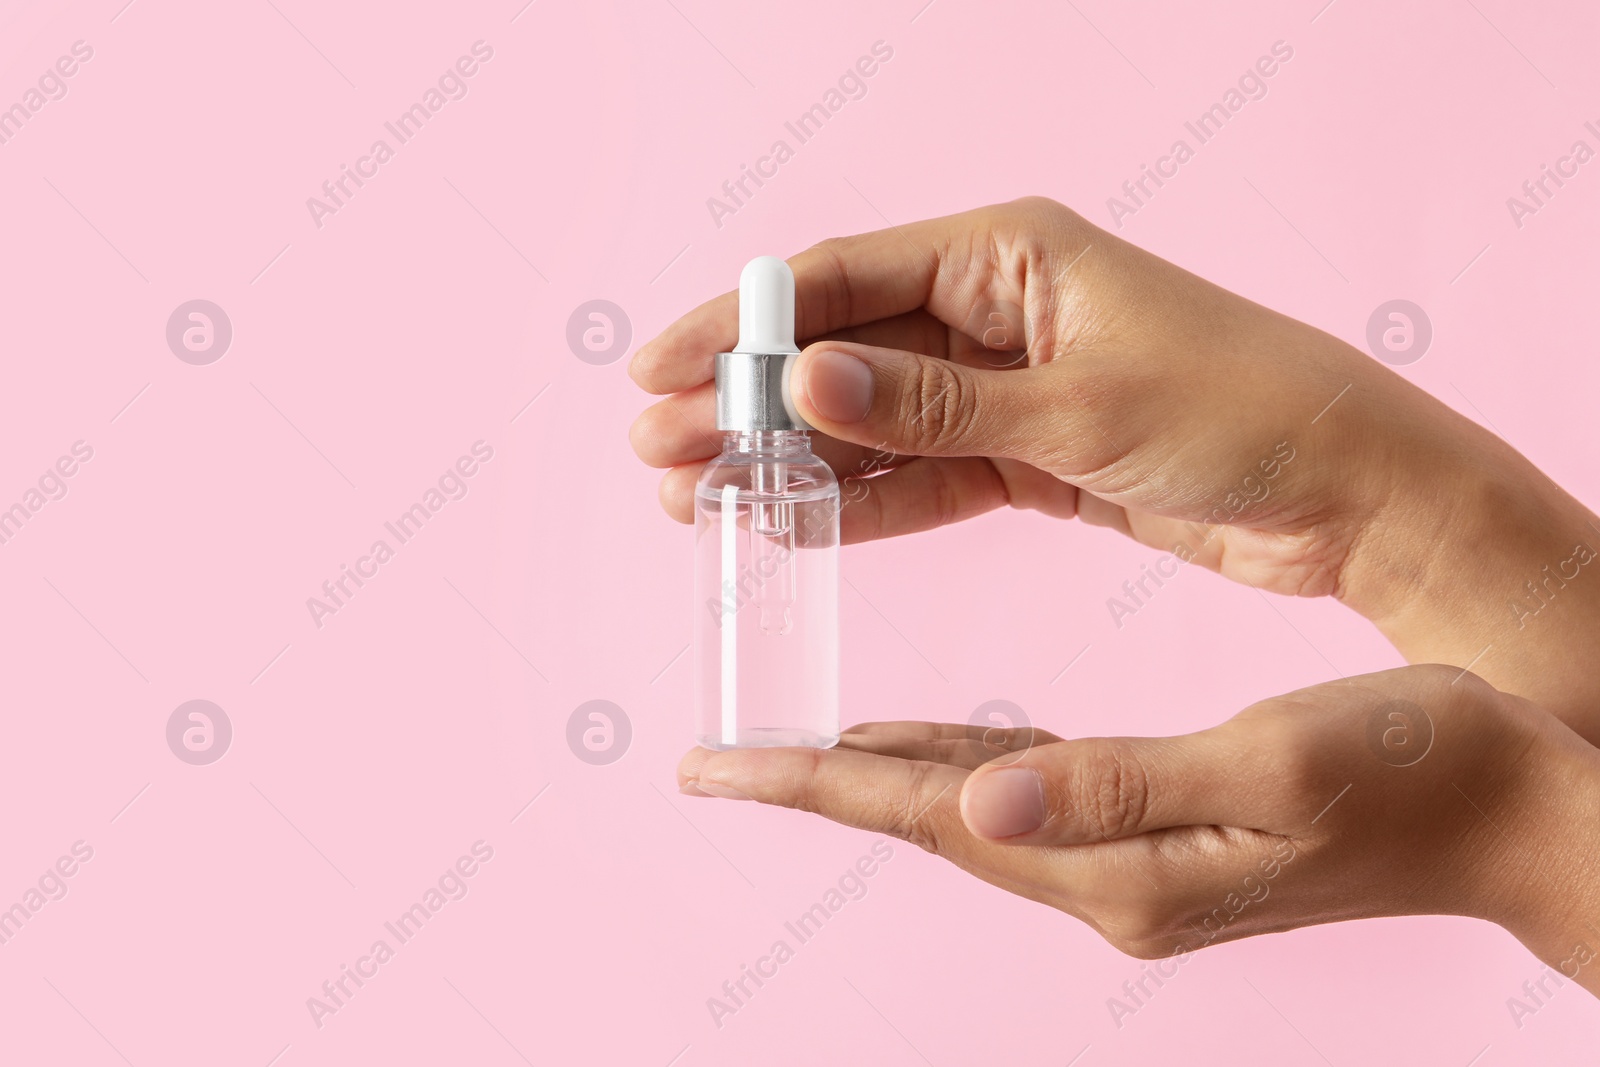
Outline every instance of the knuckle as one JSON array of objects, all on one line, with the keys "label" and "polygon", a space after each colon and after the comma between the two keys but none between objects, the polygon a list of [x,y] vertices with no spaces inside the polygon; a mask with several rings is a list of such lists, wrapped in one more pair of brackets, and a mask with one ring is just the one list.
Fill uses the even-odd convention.
[{"label": "knuckle", "polygon": [[1021,727],[989,726],[984,728],[980,736],[982,744],[998,753],[1009,753],[1021,748],[1026,748],[1032,728]]},{"label": "knuckle", "polygon": [[902,395],[902,424],[906,426],[915,450],[926,453],[950,450],[966,438],[973,420],[976,399],[972,391],[948,363],[939,359],[928,358],[919,361]]},{"label": "knuckle", "polygon": [[853,322],[852,290],[849,263],[849,250],[856,237],[829,237],[815,243],[808,251],[824,265],[822,293],[826,306],[814,321],[823,322]]},{"label": "knuckle", "polygon": [[1131,940],[1120,938],[1107,938],[1108,942],[1118,951],[1131,958],[1148,961],[1167,958],[1173,955],[1173,946],[1166,941],[1157,939]]},{"label": "knuckle", "polygon": [[930,493],[933,506],[933,522],[937,528],[956,522],[959,514],[959,495],[951,483],[944,467],[936,466],[931,468],[932,482]]},{"label": "knuckle", "polygon": [[1129,888],[1115,903],[1103,908],[1098,923],[1106,940],[1121,952],[1139,958],[1170,954],[1183,922],[1170,902],[1149,889],[1139,890]]},{"label": "knuckle", "polygon": [[1503,694],[1480,676],[1459,666],[1438,663],[1407,666],[1386,674],[1383,682],[1366,686],[1376,701],[1391,701],[1398,699],[1417,706],[1437,725],[1447,722],[1476,723],[1481,730],[1490,723],[1503,721],[1505,717],[1496,713],[1506,707]]},{"label": "knuckle", "polygon": [[799,791],[793,806],[798,810],[811,814],[827,815],[825,799],[818,790],[817,785],[823,769],[823,755],[826,750],[813,749],[806,752],[810,762],[800,780],[804,783]]},{"label": "knuckle", "polygon": [[1036,218],[1058,223],[1068,222],[1080,219],[1079,214],[1057,200],[1041,195],[1028,195],[1012,201],[1009,206],[1025,218]]},{"label": "knuckle", "polygon": [[1148,774],[1143,764],[1122,746],[1108,739],[1097,739],[1087,742],[1089,747],[1081,763],[1082,771],[1070,780],[1071,792],[1067,799],[1082,822],[1091,832],[1109,839],[1115,839],[1136,831],[1143,822],[1148,802]]},{"label": "knuckle", "polygon": [[[1313,804],[1322,798],[1331,782],[1327,756],[1299,739],[1285,738],[1284,744],[1276,750],[1277,772],[1269,777],[1267,784],[1277,788],[1286,798],[1311,798]],[[1306,812],[1307,818],[1314,817],[1317,812]]]},{"label": "knuckle", "polygon": [[1537,720],[1513,712],[1514,703],[1505,694],[1479,675],[1457,665],[1428,664],[1401,669],[1414,678],[1408,699],[1420,706],[1423,716],[1431,720],[1427,729],[1438,732],[1439,742],[1449,749],[1462,744],[1468,738],[1495,738],[1501,747],[1502,766],[1513,752],[1524,751],[1538,734]]},{"label": "knuckle", "polygon": [[910,763],[907,775],[905,798],[889,830],[893,835],[935,855],[941,854],[941,838],[937,819],[929,810],[933,805],[924,797],[934,765],[923,762]]},{"label": "knuckle", "polygon": [[1171,924],[1159,924],[1146,928],[1133,928],[1121,933],[1103,935],[1110,945],[1123,954],[1139,960],[1151,960],[1175,957],[1185,951],[1182,936],[1174,932]]},{"label": "knuckle", "polygon": [[1292,694],[1259,702],[1246,708],[1233,720],[1217,729],[1219,736],[1227,739],[1232,751],[1243,753],[1248,748],[1270,753],[1270,759],[1261,775],[1259,784],[1287,802],[1287,798],[1320,795],[1328,782],[1342,773],[1331,766],[1325,750],[1318,742],[1318,734],[1305,728],[1305,720],[1318,716],[1324,710],[1318,702],[1303,700]]},{"label": "knuckle", "polygon": [[1052,239],[1062,241],[1065,247],[1075,248],[1083,242],[1096,239],[1098,228],[1077,211],[1049,197],[1034,195],[1014,200],[1005,206],[1025,232],[1051,235]]},{"label": "knuckle", "polygon": [[1429,663],[1411,666],[1404,671],[1407,680],[1413,688],[1411,696],[1419,702],[1446,700],[1455,693],[1479,684],[1486,684],[1476,675],[1457,667],[1439,663]]},{"label": "knuckle", "polygon": [[1443,705],[1447,707],[1459,704],[1479,706],[1496,702],[1500,692],[1485,679],[1472,671],[1444,665],[1432,665],[1428,691],[1439,696]]}]

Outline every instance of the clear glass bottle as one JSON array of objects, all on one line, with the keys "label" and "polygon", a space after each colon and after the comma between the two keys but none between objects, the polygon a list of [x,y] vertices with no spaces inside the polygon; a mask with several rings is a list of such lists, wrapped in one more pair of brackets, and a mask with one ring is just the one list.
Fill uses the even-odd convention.
[{"label": "clear glass bottle", "polygon": [[799,353],[794,343],[794,278],[782,259],[761,257],[748,263],[740,279],[740,341],[733,352],[716,355],[717,427],[724,432],[724,451],[707,465],[696,487],[695,620],[694,624],[696,741],[709,749],[786,746],[832,747],[839,738],[838,613],[839,486],[829,466],[812,453],[809,427],[795,410],[788,389],[788,369]]},{"label": "clear glass bottle", "polygon": [[838,620],[839,486],[830,468],[812,453],[807,431],[727,432],[723,453],[707,465],[696,488],[696,743],[711,749],[777,746],[831,747],[839,739]]}]

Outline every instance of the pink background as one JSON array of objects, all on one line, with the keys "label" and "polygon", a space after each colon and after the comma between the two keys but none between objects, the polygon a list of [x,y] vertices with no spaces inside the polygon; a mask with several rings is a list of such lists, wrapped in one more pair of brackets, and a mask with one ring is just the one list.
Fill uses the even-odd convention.
[{"label": "pink background", "polygon": [[[1372,309],[1394,297],[1417,301],[1434,322],[1432,349],[1400,372],[1503,435],[1591,505],[1600,497],[1592,336],[1600,160],[1518,229],[1504,202],[1600,118],[1593,5],[1349,0],[1211,5],[896,3],[487,2],[399,6],[183,0],[0,2],[0,107],[18,100],[79,39],[95,54],[1,149],[0,506],[11,506],[79,439],[95,454],[0,550],[5,712],[0,908],[19,900],[80,839],[94,854],[0,951],[0,1061],[79,1064],[606,1063],[1369,1063],[1576,1063],[1600,1021],[1600,1004],[1570,985],[1518,1029],[1505,1004],[1541,966],[1502,931],[1474,921],[1425,917],[1311,929],[1207,950],[1118,1029],[1105,1003],[1141,970],[1071,919],[987,887],[908,845],[736,1015],[715,1027],[705,1003],[829,889],[875,838],[796,813],[678,797],[672,768],[689,741],[690,534],[664,517],[625,430],[645,401],[615,362],[582,362],[565,341],[573,309],[598,297],[626,310],[636,346],[693,304],[730,286],[747,257],[1030,193],[1048,194],[1109,225],[1106,202],[1279,39],[1295,57],[1120,233],[1206,277],[1362,345]],[[1060,734],[1179,732],[1212,724],[1262,696],[1399,662],[1369,626],[1331,602],[1282,602],[1188,571],[1118,630],[1104,604],[1153,554],[1102,532],[1006,513],[914,539],[844,551],[844,717],[965,719],[984,701],[1008,699]],[[715,226],[705,202],[881,39],[894,57],[744,208]],[[479,439],[495,450],[467,487],[319,629],[305,605]],[[479,39],[494,49],[466,87],[319,229],[305,205]],[[494,858],[320,1028],[305,1004],[480,839]],[[164,338],[174,308],[214,300],[232,320],[232,347],[210,366],[179,361]],[[164,732],[175,707],[214,700],[234,728],[225,758],[203,767],[176,759]],[[615,701],[633,728],[622,759],[596,767],[568,749],[568,716],[587,700]]]}]

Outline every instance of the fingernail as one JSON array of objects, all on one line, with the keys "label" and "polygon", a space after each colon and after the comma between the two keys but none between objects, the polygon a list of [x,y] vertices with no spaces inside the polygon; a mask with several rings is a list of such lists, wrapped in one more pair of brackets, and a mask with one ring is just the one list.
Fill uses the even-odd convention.
[{"label": "fingernail", "polygon": [[964,821],[975,834],[992,839],[1005,838],[1037,830],[1045,821],[1045,809],[1042,777],[1034,769],[1012,767],[983,773],[976,778],[964,794],[962,806]]},{"label": "fingernail", "polygon": [[733,800],[751,800],[749,796],[731,787],[722,784],[707,782],[702,780],[696,783],[699,790],[711,796]]},{"label": "fingernail", "polygon": [[865,419],[871,408],[874,383],[872,371],[866,363],[844,352],[832,349],[824,349],[813,354],[807,362],[804,386],[809,401],[819,414],[828,420],[840,423],[856,423]]},{"label": "fingernail", "polygon": [[679,786],[679,793],[687,796],[704,797],[711,796],[698,787],[697,783],[693,780],[689,780]]}]

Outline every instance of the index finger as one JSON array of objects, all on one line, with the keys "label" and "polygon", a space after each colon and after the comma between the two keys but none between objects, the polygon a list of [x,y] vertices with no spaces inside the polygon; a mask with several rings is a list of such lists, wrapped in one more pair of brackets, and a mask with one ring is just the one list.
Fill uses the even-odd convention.
[{"label": "index finger", "polygon": [[1021,849],[978,838],[965,827],[957,800],[969,772],[961,768],[927,761],[908,760],[851,749],[767,748],[714,752],[697,748],[686,755],[678,769],[680,783],[694,783],[702,792],[719,797],[738,797],[814,813],[840,824],[906,841],[952,862],[972,874],[1013,893],[1080,915],[1065,887],[1105,866],[1091,851],[1129,847],[1126,841],[1080,849]]},{"label": "index finger", "polygon": [[967,771],[934,762],[906,760],[846,749],[760,748],[717,751],[692,749],[679,765],[679,777],[716,796],[735,796],[820,814],[834,822],[914,842],[934,853],[962,837],[982,845],[965,832],[957,803]]},{"label": "index finger", "polygon": [[1116,897],[1129,882],[1135,868],[1149,870],[1157,853],[1144,838],[1081,846],[1017,847],[978,838],[965,827],[957,801],[968,771],[953,766],[847,749],[769,748],[715,752],[697,748],[685,755],[677,770],[681,788],[692,784],[701,795],[748,800],[815,813],[836,823],[910,842],[1007,891],[1055,907],[1094,925],[1104,935],[1086,903],[1102,892]]},{"label": "index finger", "polygon": [[973,724],[908,721],[867,722],[850,727],[840,736],[839,747],[911,760],[921,760],[973,770],[992,761],[1012,762],[1034,747],[1055,743],[1063,739],[1045,730],[1029,726],[1005,728]]},{"label": "index finger", "polygon": [[[796,281],[796,338],[806,338],[923,307],[931,286],[934,269],[930,251],[941,238],[933,231],[941,219],[902,228],[903,238],[894,231],[879,231],[822,243],[788,259]],[[677,392],[711,379],[715,353],[730,351],[738,341],[738,294],[736,289],[709,300],[667,327],[659,336],[639,349],[630,364],[629,373],[644,390],[657,394]]]},{"label": "index finger", "polygon": [[[1021,304],[1021,285],[1026,273],[1017,245],[1048,228],[1047,212],[1067,210],[1047,201],[1023,200],[823,242],[787,260],[796,280],[796,337],[806,341],[834,331],[925,308],[952,328],[965,328],[971,309],[985,299],[1004,297]],[[630,374],[641,387],[654,394],[677,392],[711,379],[715,354],[733,349],[739,332],[736,290],[710,300],[673,323],[656,338],[639,349],[630,365]]]},{"label": "index finger", "polygon": [[[679,788],[686,792],[782,806],[818,814],[834,822],[907,841],[1008,892],[1051,906],[1079,918],[1120,948],[1143,955],[1166,955],[1178,941],[1187,942],[1194,915],[1238,885],[1240,861],[1254,862],[1254,851],[1270,834],[1212,826],[1186,826],[1091,844],[1014,846],[977,837],[967,829],[955,799],[970,773],[959,767],[850,749],[769,748],[722,751],[692,749],[678,766]],[[902,724],[890,724],[884,732],[891,736],[905,733]],[[1230,930],[1224,941],[1246,934]]]}]

